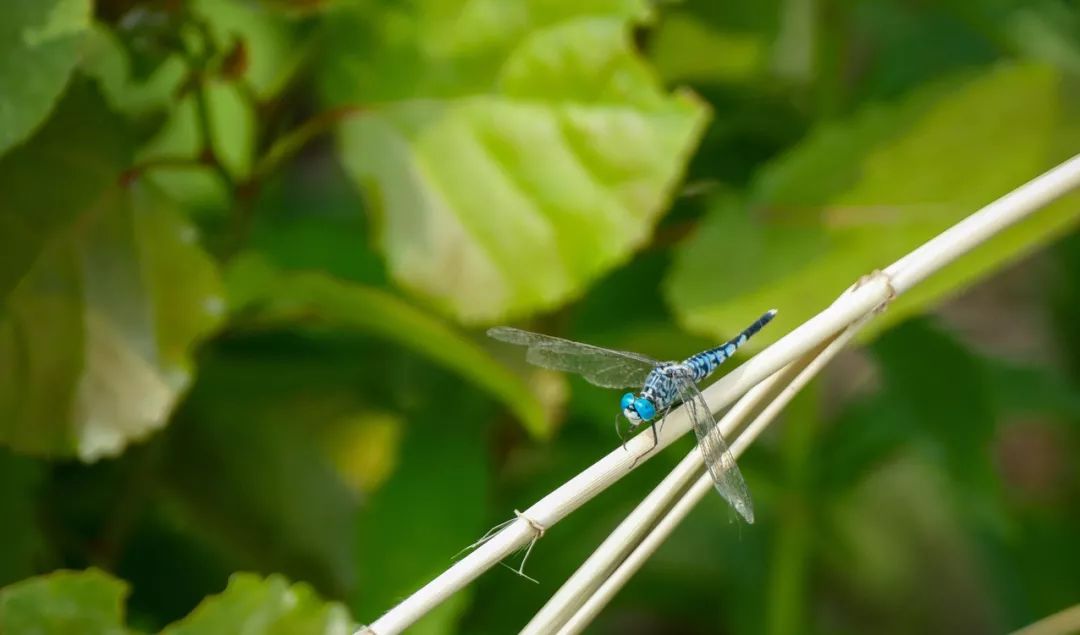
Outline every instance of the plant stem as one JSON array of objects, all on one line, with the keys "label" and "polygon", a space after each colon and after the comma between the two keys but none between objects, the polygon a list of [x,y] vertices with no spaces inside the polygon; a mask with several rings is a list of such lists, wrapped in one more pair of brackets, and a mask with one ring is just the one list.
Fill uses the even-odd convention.
[{"label": "plant stem", "polygon": [[163,156],[148,159],[136,164],[123,172],[119,180],[123,184],[128,184],[136,180],[149,171],[156,169],[201,169],[209,166],[202,157],[173,156]]},{"label": "plant stem", "polygon": [[1073,633],[1080,632],[1080,603],[1067,608],[1014,632],[1013,635],[1058,635],[1064,633]]},{"label": "plant stem", "polygon": [[[827,308],[702,391],[713,412],[728,406],[756,385],[793,362],[808,355],[846,329],[846,337],[888,302],[990,237],[1080,185],[1080,156],[1076,156],[978,211],[885,269],[865,277]],[[670,413],[654,447],[651,431],[637,435],[623,447],[619,447],[526,510],[521,517],[363,630],[383,635],[398,634],[458,590],[540,534],[536,526],[550,530],[553,525],[690,430],[690,422],[684,407]],[[758,417],[731,447],[741,452],[769,420]],[[696,484],[691,493],[702,489]]]},{"label": "plant stem", "polygon": [[[703,473],[682,497],[667,500],[671,507],[636,545],[622,545],[621,549],[632,550],[606,579],[596,579],[583,583],[596,590],[572,596],[563,593],[585,568],[579,569],[529,624],[522,633],[544,633],[557,631],[561,635],[571,635],[583,631],[615,594],[658,548],[697,503],[714,490],[711,475]],[[730,448],[733,455],[739,457],[808,381],[812,379],[854,336],[870,318],[865,316],[826,344],[756,386],[734,405],[720,424],[727,429],[748,416],[763,400],[772,399],[734,441]],[[701,473],[700,454],[696,448],[688,455],[687,460],[698,464],[697,471]],[[643,502],[615,532],[623,529],[646,503]],[[587,562],[594,561],[611,541],[610,537]],[[539,623],[545,614],[548,621]],[[570,616],[559,629],[565,616]],[[657,494],[659,487],[648,496]]]},{"label": "plant stem", "polygon": [[359,106],[348,105],[335,108],[315,115],[287,133],[278,138],[263,155],[254,168],[251,179],[262,179],[292,157],[310,141],[327,132],[343,120],[361,113],[363,109]]}]

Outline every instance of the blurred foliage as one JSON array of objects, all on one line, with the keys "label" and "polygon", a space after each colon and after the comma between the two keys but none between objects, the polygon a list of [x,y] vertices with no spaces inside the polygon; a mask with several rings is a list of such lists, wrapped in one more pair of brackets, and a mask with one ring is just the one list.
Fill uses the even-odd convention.
[{"label": "blurred foliage", "polygon": [[[342,633],[351,631],[354,626],[342,605],[320,601],[306,584],[288,584],[279,574],[265,579],[251,574],[237,574],[231,578],[227,589],[221,594],[208,598],[186,618],[165,628],[162,632],[171,635],[184,635],[194,633],[258,633],[273,634]],[[10,586],[0,592],[0,625],[9,633],[38,633],[45,635],[79,632],[95,635],[120,635],[131,632],[124,624],[124,600],[128,591],[124,583],[95,568],[80,572],[60,571]]]},{"label": "blurred foliage", "polygon": [[79,61],[79,42],[91,25],[91,0],[47,0],[42,2],[9,2],[0,11],[0,64],[0,143],[0,152],[4,152],[25,139],[41,124],[62,92],[69,76]]},{"label": "blurred foliage", "polygon": [[[731,334],[771,306],[781,314],[750,346],[759,348],[818,311],[860,276],[890,261],[1080,149],[1080,8],[1066,0],[829,1],[453,0],[13,0],[0,13],[0,518],[0,633],[341,633],[373,618],[450,565],[454,553],[571,477],[615,445],[611,422],[618,396],[524,364],[519,353],[486,341],[481,327],[525,319],[525,327],[666,358],[683,357]],[[759,512],[754,526],[736,526],[718,496],[703,504],[598,618],[595,632],[897,633],[1007,631],[1080,602],[1080,336],[1080,246],[1075,193],[1003,233],[900,298],[741,461]],[[688,447],[687,442],[647,463],[547,533],[528,561],[538,585],[492,570],[414,627],[417,633],[505,633],[518,629]]]},{"label": "blurred foliage", "polygon": [[9,586],[0,592],[0,624],[7,633],[59,633],[80,632],[107,635],[119,635],[126,632],[123,622],[123,601],[127,591],[125,584],[96,569],[92,569],[82,572],[61,571]]},{"label": "blurred foliage", "polygon": [[[1061,103],[1061,78],[1048,68],[1022,66],[989,70],[976,79],[952,83],[945,98],[938,83],[917,91],[896,106],[869,108],[842,125],[826,126],[761,172],[744,205],[724,199],[703,219],[701,232],[682,249],[668,289],[672,305],[691,329],[723,335],[727,325],[750,321],[761,306],[793,307],[780,318],[793,327],[809,318],[850,283],[850,271],[866,271],[895,260],[1011,188],[1068,157],[1056,143],[1071,134],[1069,148],[1080,147],[1080,111]],[[995,240],[893,304],[885,318],[874,323],[877,330],[906,316],[1007,259],[1071,228],[1080,196],[1061,199],[1043,214],[996,236]],[[934,157],[941,167],[928,171],[921,157]],[[765,341],[778,337],[782,330],[763,333]]]},{"label": "blurred foliage", "polygon": [[421,3],[414,12],[390,5],[373,17],[368,6],[333,14],[326,71],[321,83],[331,103],[364,104],[363,109],[340,126],[342,162],[352,178],[368,191],[372,214],[377,218],[377,239],[395,279],[467,323],[485,323],[552,307],[581,292],[583,286],[645,242],[705,121],[704,105],[686,93],[667,96],[656,77],[632,47],[630,21],[646,10],[639,2],[481,3],[455,11],[453,4]]}]

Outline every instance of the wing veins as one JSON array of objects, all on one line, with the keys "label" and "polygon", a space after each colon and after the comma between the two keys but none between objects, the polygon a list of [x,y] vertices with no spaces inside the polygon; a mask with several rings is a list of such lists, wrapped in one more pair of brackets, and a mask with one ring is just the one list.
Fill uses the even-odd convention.
[{"label": "wing veins", "polygon": [[705,465],[717,490],[748,523],[753,523],[754,517],[751,499],[748,487],[709,408],[696,384],[690,378],[681,378],[676,380],[682,401],[688,409]]},{"label": "wing veins", "polygon": [[528,347],[526,358],[532,364],[555,370],[580,374],[589,382],[602,387],[617,388],[640,386],[659,362],[644,355],[604,348],[551,336],[505,327],[499,327],[488,330],[488,335],[498,340]]}]

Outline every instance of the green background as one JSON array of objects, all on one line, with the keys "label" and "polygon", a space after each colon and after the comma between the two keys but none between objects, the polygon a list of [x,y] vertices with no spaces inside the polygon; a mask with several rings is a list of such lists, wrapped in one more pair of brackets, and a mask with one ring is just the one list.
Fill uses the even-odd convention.
[{"label": "green background", "polygon": [[[1064,0],[813,0],[648,2],[627,0],[8,0],[0,12],[0,633],[341,633],[368,622],[452,564],[453,554],[613,449],[618,393],[525,365],[522,352],[484,338],[484,328],[504,323],[662,358],[681,358],[732,336],[769,307],[780,313],[731,366],[820,311],[848,285],[1080,150],[1080,8]],[[755,500],[757,523],[742,525],[717,495],[703,501],[590,627],[597,633],[814,633],[1003,632],[1080,603],[1080,240],[1075,232],[1080,196],[1072,194],[1011,228],[901,297],[799,397],[739,462]],[[637,469],[546,533],[527,562],[532,583],[497,566],[413,628],[423,634],[517,631],[688,448],[687,439]]]}]

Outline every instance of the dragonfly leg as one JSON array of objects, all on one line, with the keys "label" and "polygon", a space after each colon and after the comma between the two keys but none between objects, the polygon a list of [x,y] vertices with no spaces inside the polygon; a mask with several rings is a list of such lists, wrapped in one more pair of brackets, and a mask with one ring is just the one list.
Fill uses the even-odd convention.
[{"label": "dragonfly leg", "polygon": [[650,453],[659,445],[659,428],[664,422],[671,407],[669,406],[664,412],[662,416],[655,420],[650,425],[653,437],[653,445],[647,450],[638,455],[634,460],[630,467],[631,470],[636,466],[637,462]]},{"label": "dragonfly leg", "polygon": [[622,442],[623,448],[625,452],[626,449],[627,438],[623,434],[619,424],[620,424],[620,419],[621,414],[616,414],[615,419],[615,428],[618,436]]},{"label": "dragonfly leg", "polygon": [[637,462],[650,453],[658,446],[658,435],[656,422],[650,425],[650,426],[654,439],[653,445],[647,450],[638,455],[631,464],[630,469],[632,469],[636,466]]}]

